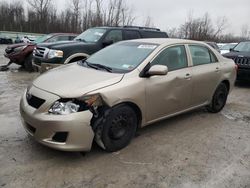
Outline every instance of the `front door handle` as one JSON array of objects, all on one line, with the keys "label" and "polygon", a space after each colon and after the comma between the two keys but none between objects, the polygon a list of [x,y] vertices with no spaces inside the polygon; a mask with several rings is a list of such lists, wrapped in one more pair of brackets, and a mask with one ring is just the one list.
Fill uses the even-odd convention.
[{"label": "front door handle", "polygon": [[192,77],[190,73],[187,73],[184,78],[188,80],[192,79],[190,78]]}]

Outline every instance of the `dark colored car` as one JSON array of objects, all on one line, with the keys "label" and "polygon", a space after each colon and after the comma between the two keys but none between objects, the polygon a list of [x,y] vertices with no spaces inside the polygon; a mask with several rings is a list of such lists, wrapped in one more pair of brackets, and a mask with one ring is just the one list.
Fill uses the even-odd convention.
[{"label": "dark colored car", "polygon": [[11,38],[5,37],[0,37],[0,44],[13,44],[13,42]]},{"label": "dark colored car", "polygon": [[206,41],[204,42],[206,43],[212,47],[220,53],[220,49],[216,42]]},{"label": "dark colored car", "polygon": [[243,41],[245,42],[241,42],[238,44],[232,49],[230,49],[230,52],[225,54],[223,54],[223,56],[234,60],[234,62],[238,65],[237,80],[250,80],[250,41]]},{"label": "dark colored car", "polygon": [[15,44],[8,46],[5,50],[5,57],[9,59],[10,59],[10,63],[15,63],[24,67],[26,70],[31,71],[33,70],[32,63],[32,54],[33,50],[38,43],[40,43],[47,42],[45,43],[60,41],[66,41],[73,40],[77,35],[78,34],[64,33],[54,33],[46,35],[40,37],[33,42],[29,43],[21,43]]},{"label": "dark colored car", "polygon": [[163,32],[156,28],[141,27],[135,26],[125,26],[121,27],[99,27],[91,28],[87,30],[78,36],[72,41],[64,42],[59,42],[47,44],[43,43],[38,45],[34,50],[33,57],[33,65],[39,67],[41,72],[43,72],[54,67],[84,59],[90,55],[102,49],[107,46],[119,41],[126,40],[144,38],[166,38],[168,37],[167,33]]}]

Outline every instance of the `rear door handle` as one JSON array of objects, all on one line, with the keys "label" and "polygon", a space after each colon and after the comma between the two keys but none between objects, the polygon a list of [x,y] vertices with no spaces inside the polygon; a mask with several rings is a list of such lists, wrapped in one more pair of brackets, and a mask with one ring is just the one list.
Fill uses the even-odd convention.
[{"label": "rear door handle", "polygon": [[220,68],[218,67],[217,66],[215,72],[220,72]]},{"label": "rear door handle", "polygon": [[190,73],[187,73],[184,78],[189,80],[190,78],[191,80],[191,76],[192,77]]}]

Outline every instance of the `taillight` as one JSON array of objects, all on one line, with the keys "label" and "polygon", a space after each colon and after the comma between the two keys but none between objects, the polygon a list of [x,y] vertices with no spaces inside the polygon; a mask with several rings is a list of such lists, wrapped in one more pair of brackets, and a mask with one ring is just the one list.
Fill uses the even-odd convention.
[{"label": "taillight", "polygon": [[235,64],[235,69],[237,73],[238,70],[238,66],[239,65]]}]

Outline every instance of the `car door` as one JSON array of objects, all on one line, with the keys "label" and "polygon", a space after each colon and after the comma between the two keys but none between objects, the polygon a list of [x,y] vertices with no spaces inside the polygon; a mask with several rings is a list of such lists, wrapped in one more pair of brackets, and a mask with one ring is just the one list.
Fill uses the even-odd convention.
[{"label": "car door", "polygon": [[201,105],[208,102],[211,98],[217,86],[218,86],[221,74],[220,71],[220,65],[217,58],[214,54],[208,47],[199,45],[189,45],[189,49],[191,54],[193,67],[192,68],[193,78],[193,82],[194,86],[192,94],[192,105],[194,106]]},{"label": "car door", "polygon": [[191,68],[189,67],[188,60],[186,53],[185,45],[178,45],[176,46],[172,46],[165,49],[158,54],[151,63],[151,66],[156,65],[166,65],[169,71],[167,75],[159,76],[153,76],[145,80],[146,96],[146,115],[147,123],[164,117],[171,114],[187,109],[190,105],[190,97],[192,90],[192,77]]}]

